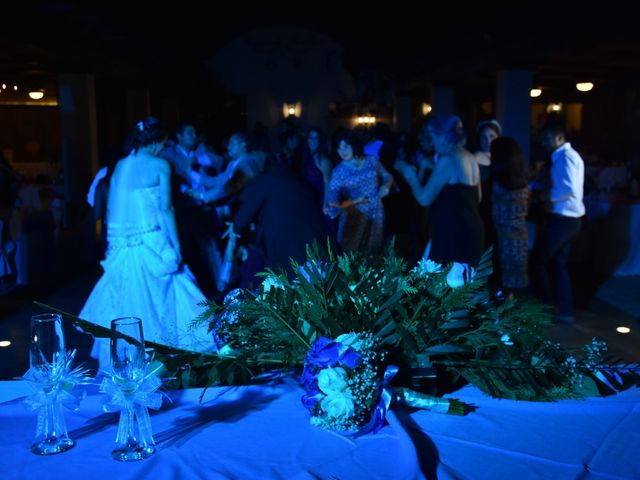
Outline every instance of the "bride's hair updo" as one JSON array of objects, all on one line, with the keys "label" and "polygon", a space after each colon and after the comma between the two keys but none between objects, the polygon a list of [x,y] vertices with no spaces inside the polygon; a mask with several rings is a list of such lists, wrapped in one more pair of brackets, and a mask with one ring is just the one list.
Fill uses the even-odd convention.
[{"label": "bride's hair updo", "polygon": [[130,139],[130,148],[136,151],[141,148],[155,143],[164,141],[167,137],[167,129],[154,117],[150,116],[135,124]]},{"label": "bride's hair updo", "polygon": [[463,145],[466,141],[466,137],[462,122],[458,116],[451,114],[446,114],[444,115],[435,115],[429,123],[428,126],[429,131],[439,135],[444,135],[448,143],[455,145]]}]

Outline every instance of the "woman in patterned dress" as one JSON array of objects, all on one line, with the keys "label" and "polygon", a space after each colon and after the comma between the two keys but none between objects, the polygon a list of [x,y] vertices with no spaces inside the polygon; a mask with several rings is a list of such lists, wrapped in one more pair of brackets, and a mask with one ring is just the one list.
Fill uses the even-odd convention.
[{"label": "woman in patterned dress", "polygon": [[527,264],[528,260],[528,234],[526,220],[528,211],[529,193],[527,168],[524,155],[516,141],[509,137],[501,137],[494,140],[491,144],[491,177],[493,181],[493,187],[491,200],[493,221],[497,234],[498,254],[501,270],[502,286],[506,294],[512,294],[514,290],[526,288],[528,284]]},{"label": "woman in patterned dress", "polygon": [[333,170],[328,192],[328,213],[333,218],[339,217],[338,228],[338,241],[344,251],[362,250],[377,254],[382,249],[385,217],[381,199],[389,193],[393,178],[375,157],[364,157],[363,152],[364,143],[357,133],[346,130],[338,135],[336,141],[341,162]]}]

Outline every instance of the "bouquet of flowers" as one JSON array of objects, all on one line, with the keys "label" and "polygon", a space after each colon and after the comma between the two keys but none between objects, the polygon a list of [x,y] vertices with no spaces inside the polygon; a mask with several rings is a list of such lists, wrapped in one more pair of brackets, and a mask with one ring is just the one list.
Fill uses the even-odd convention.
[{"label": "bouquet of flowers", "polygon": [[386,411],[389,405],[379,395],[389,379],[385,378],[393,375],[389,372],[385,375],[383,369],[384,352],[378,348],[372,334],[342,334],[334,341],[322,336],[315,342],[305,360],[301,381],[307,393],[302,398],[303,405],[310,411],[312,424],[329,429],[354,432],[362,429],[375,432],[382,426],[384,416],[381,411]]},{"label": "bouquet of flowers", "polygon": [[393,401],[400,401],[414,407],[427,408],[446,413],[464,414],[464,404],[455,400],[444,399],[426,396],[404,389],[393,390],[389,384],[398,371],[398,367],[385,364],[386,353],[374,336],[369,333],[353,333],[342,334],[334,340],[322,337],[315,341],[305,360],[301,381],[306,392],[302,399],[303,404],[311,414],[311,424],[327,429],[335,430],[348,435],[358,436],[368,433],[375,433],[383,426],[386,414]]}]

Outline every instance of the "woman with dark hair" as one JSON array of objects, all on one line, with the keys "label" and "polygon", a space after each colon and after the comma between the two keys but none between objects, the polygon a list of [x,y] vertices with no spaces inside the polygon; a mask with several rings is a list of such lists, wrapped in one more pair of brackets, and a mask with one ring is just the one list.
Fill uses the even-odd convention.
[{"label": "woman with dark hair", "polygon": [[327,197],[328,213],[331,218],[339,217],[337,238],[341,248],[346,251],[362,250],[377,254],[382,248],[384,228],[384,212],[382,198],[389,194],[393,178],[375,157],[367,157],[363,155],[364,141],[358,134],[349,130],[343,130],[335,137],[338,153],[342,161],[333,170]]},{"label": "woman with dark hair", "polygon": [[494,119],[483,121],[477,125],[477,133],[479,149],[475,154],[480,168],[481,180],[484,184],[490,177],[491,152],[490,150],[492,142],[501,136],[502,132],[502,128],[498,121]]},{"label": "woman with dark hair", "polygon": [[512,137],[499,137],[492,141],[490,148],[491,158],[491,177],[493,181],[491,202],[493,223],[496,229],[498,248],[498,254],[501,270],[502,286],[506,294],[512,294],[517,289],[522,289],[528,287],[528,275],[527,271],[528,255],[528,234],[526,220],[528,209],[529,196],[527,164],[524,155],[517,142]]},{"label": "woman with dark hair", "polygon": [[318,128],[312,128],[308,131],[306,144],[303,150],[303,168],[302,173],[305,180],[312,185],[317,192],[321,203],[326,211],[326,203],[327,193],[331,177],[332,168],[332,164],[329,158],[327,140],[323,132]]},{"label": "woman with dark hair", "polygon": [[434,169],[426,184],[422,185],[419,180],[416,171],[408,162],[401,160],[396,162],[395,167],[405,178],[418,202],[424,206],[431,206],[431,246],[428,258],[443,264],[454,262],[477,264],[482,254],[484,241],[484,227],[478,212],[478,204],[481,194],[479,169],[474,155],[464,148],[466,138],[461,120],[455,115],[435,115],[429,122],[427,127],[436,152]]},{"label": "woman with dark hair", "polygon": [[[137,123],[131,136],[129,155],[117,163],[110,180],[107,205],[108,245],[105,259],[102,263],[104,273],[94,288],[79,316],[94,323],[108,327],[111,320],[119,317],[134,316],[142,319],[145,339],[186,349],[201,351],[212,348],[212,338],[204,328],[198,331],[190,329],[190,324],[201,312],[200,302],[205,300],[188,268],[183,264],[171,196],[171,170],[168,162],[158,156],[167,138],[166,131],[155,118],[149,117]],[[103,369],[109,366],[109,340],[96,339],[92,353]]]}]

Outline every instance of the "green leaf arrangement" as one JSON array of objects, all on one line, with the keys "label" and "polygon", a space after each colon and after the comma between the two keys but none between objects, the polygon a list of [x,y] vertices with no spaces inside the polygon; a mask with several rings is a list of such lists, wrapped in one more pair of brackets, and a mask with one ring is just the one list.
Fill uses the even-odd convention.
[{"label": "green leaf arrangement", "polygon": [[[370,256],[357,252],[336,255],[330,250],[322,255],[315,246],[308,247],[306,264],[293,263],[294,276],[268,270],[259,274],[264,281],[257,290],[233,290],[222,303],[207,301],[205,310],[193,324],[207,324],[224,346],[217,354],[203,354],[146,342],[174,379],[168,386],[176,388],[249,383],[274,370],[284,372],[299,370],[313,342],[321,336],[332,338],[351,332],[369,332],[390,352],[389,358],[401,368],[426,362],[457,381],[467,381],[492,397],[524,400],[549,401],[615,392],[640,383],[640,367],[605,357],[606,344],[594,340],[580,349],[567,349],[546,339],[543,331],[552,322],[545,306],[533,300],[506,299],[488,289],[487,281],[491,273],[491,250],[486,251],[475,271],[455,264],[445,266],[424,260],[414,269],[394,254],[392,243],[383,256]],[[79,328],[98,337],[109,337],[111,331],[63,312],[58,312]]]},{"label": "green leaf arrangement", "polygon": [[[545,306],[533,300],[506,299],[489,291],[487,281],[492,272],[491,263],[492,250],[485,252],[474,274],[458,285],[448,281],[453,265],[443,266],[424,261],[411,270],[403,260],[395,256],[392,244],[383,256],[368,256],[358,252],[322,255],[313,247],[308,248],[306,264],[292,263],[295,275],[289,279],[284,273],[262,272],[263,283],[257,291],[243,290],[233,291],[222,305],[212,301],[196,322],[207,322],[234,353],[234,367],[256,375],[275,368],[287,370],[300,368],[312,343],[321,336],[333,338],[348,332],[368,332],[374,334],[402,366],[414,364],[421,357],[455,377],[463,379],[493,397],[523,400],[552,401],[567,398],[578,398],[639,383],[640,370],[636,364],[618,368],[604,357],[606,344],[594,340],[582,349],[565,349],[547,339],[543,331],[552,322]],[[624,377],[627,383],[614,380]]]}]

